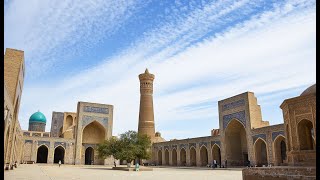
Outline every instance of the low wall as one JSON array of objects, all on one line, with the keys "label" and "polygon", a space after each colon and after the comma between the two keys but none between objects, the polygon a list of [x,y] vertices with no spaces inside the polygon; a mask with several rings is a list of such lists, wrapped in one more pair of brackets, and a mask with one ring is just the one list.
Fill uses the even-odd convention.
[{"label": "low wall", "polygon": [[316,167],[299,167],[279,166],[276,166],[272,167],[262,167],[246,168],[242,170],[242,172],[243,180],[294,180],[292,179],[297,180],[297,179],[302,180],[316,180]]}]

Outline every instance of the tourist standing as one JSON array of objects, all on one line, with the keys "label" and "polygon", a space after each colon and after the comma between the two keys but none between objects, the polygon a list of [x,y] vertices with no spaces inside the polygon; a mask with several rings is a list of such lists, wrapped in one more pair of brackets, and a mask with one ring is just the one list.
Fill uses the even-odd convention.
[{"label": "tourist standing", "polygon": [[116,167],[116,162],[114,160],[114,167]]},{"label": "tourist standing", "polygon": [[214,162],[214,167],[217,168],[217,163],[215,159]]},{"label": "tourist standing", "polygon": [[225,168],[227,168],[227,160],[225,160]]},{"label": "tourist standing", "polygon": [[61,160],[59,160],[59,168],[61,165]]}]

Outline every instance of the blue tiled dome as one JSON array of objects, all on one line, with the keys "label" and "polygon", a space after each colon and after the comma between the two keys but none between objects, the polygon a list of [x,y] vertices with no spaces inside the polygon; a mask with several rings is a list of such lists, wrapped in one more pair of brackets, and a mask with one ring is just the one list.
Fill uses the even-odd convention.
[{"label": "blue tiled dome", "polygon": [[46,123],[46,118],[43,113],[42,113],[38,111],[38,112],[35,113],[31,115],[31,117],[29,119],[29,123],[32,122],[37,122]]}]

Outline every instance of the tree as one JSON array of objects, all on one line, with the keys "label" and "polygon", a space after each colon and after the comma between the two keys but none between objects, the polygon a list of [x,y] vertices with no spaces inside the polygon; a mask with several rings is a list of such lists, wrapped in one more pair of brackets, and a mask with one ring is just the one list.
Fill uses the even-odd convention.
[{"label": "tree", "polygon": [[149,159],[151,156],[150,150],[151,146],[151,142],[150,138],[146,135],[141,135],[134,131],[128,131],[122,134],[121,134],[119,139],[115,137],[113,137],[109,139],[98,145],[97,149],[99,156],[105,158],[112,155],[115,159],[120,159],[125,160],[129,163],[138,158],[139,159]]}]

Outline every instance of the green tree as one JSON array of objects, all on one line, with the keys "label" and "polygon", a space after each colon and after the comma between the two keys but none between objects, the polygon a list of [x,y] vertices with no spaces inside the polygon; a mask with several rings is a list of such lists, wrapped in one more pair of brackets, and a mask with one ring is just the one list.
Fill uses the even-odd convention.
[{"label": "green tree", "polygon": [[146,135],[141,135],[134,131],[128,131],[122,134],[121,134],[119,139],[114,137],[111,138],[98,145],[97,149],[100,157],[105,158],[111,155],[116,159],[120,159],[125,160],[128,162],[130,162],[136,159],[149,159],[151,156],[150,150],[151,146],[151,142],[150,138]]}]

